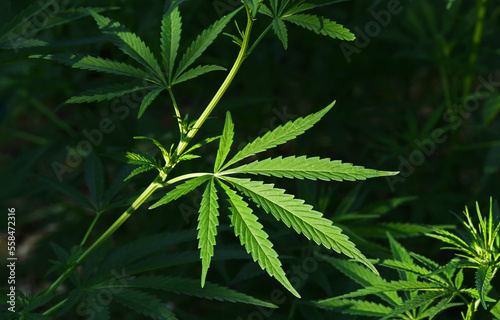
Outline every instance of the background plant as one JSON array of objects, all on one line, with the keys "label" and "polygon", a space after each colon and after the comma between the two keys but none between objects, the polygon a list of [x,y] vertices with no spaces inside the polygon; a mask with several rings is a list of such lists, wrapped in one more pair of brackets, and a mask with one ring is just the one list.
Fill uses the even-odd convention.
[{"label": "background plant", "polygon": [[[236,150],[263,133],[256,130],[256,123],[272,129],[285,122],[316,111],[336,98],[338,103],[323,119],[296,141],[265,152],[270,157],[306,154],[358,163],[373,168],[406,169],[397,167],[418,147],[415,140],[424,141],[437,128],[447,129],[447,140],[441,143],[391,191],[384,177],[357,184],[280,180],[277,185],[296,195],[336,222],[366,255],[389,255],[384,235],[395,223],[441,225],[457,224],[446,211],[457,211],[476,200],[484,207],[490,195],[498,194],[497,126],[498,43],[495,36],[498,29],[498,3],[482,2],[486,7],[475,66],[466,72],[480,3],[457,1],[447,11],[445,1],[401,2],[403,10],[347,64],[337,41],[325,45],[323,37],[310,35],[293,24],[285,22],[290,32],[287,53],[281,44],[266,36],[242,67],[243,78],[237,79],[200,133],[221,132],[226,109],[234,119],[246,119],[235,123],[238,129],[234,139]],[[132,138],[162,132],[156,139],[162,142],[177,139],[175,132],[167,132],[162,128],[178,126],[176,120],[166,113],[171,107],[168,96],[161,94],[139,121],[134,119],[138,108],[122,108],[119,113],[110,111],[110,102],[94,103],[91,108],[61,108],[58,113],[44,112],[42,106],[49,110],[77,92],[107,84],[117,78],[96,77],[94,73],[75,70],[53,63],[24,59],[28,54],[45,53],[38,48],[7,65],[3,65],[0,74],[3,89],[0,93],[2,104],[2,180],[11,182],[0,186],[2,201],[25,212],[17,218],[25,236],[19,240],[25,253],[18,270],[24,288],[35,292],[50,283],[40,280],[51,266],[47,259],[55,256],[49,242],[80,244],[82,235],[81,224],[90,222],[95,212],[80,204],[92,197],[85,184],[83,160],[63,176],[63,191],[69,184],[82,194],[78,204],[47,185],[38,175],[57,179],[51,166],[53,162],[65,163],[69,148],[76,148],[85,137],[81,131],[96,129],[103,118],[110,118],[115,130],[103,135],[103,143],[92,146],[97,154],[128,150],[153,151],[151,142]],[[113,245],[129,243],[142,237],[144,230],[157,233],[196,227],[197,213],[203,190],[194,191],[161,209],[179,212],[179,219],[166,219],[161,215],[136,214],[133,224],[124,224],[121,234],[113,239]],[[234,289],[269,301],[268,293],[280,285],[266,278],[258,266],[247,259],[233,259],[229,269],[227,262],[214,258],[209,276],[212,282],[229,285]],[[145,7],[133,1],[86,2],[85,7],[117,6],[121,9],[103,13],[133,30],[157,53],[160,3]],[[88,52],[95,56],[127,60],[121,52],[103,39],[93,19],[87,18],[40,31],[36,37],[49,42],[55,39],[87,39],[95,42],[82,48],[64,49],[68,52]],[[288,266],[303,266],[315,247],[269,216],[261,215],[262,222]],[[303,298],[315,300],[340,295],[329,279],[344,288],[353,284],[329,265],[318,264],[316,272],[288,273],[301,279],[298,289]],[[348,29],[363,28],[374,19],[370,12],[387,9],[387,2],[356,1],[321,7],[311,11],[334,21],[341,21]],[[193,0],[183,8],[183,39],[194,39],[198,32],[235,8],[230,2]],[[199,113],[224,75],[215,71],[193,82],[184,82],[175,87],[178,102],[191,116]],[[465,73],[472,75],[472,93],[479,89],[478,107],[453,128],[443,117],[447,102],[463,105]],[[316,319],[342,315],[312,307],[285,296],[270,316],[277,319],[293,316]],[[398,241],[411,251],[426,255],[442,265],[449,261],[432,239],[403,237],[405,232],[398,232]],[[131,180],[104,207],[125,207],[129,196],[135,197],[154,178],[152,170]],[[234,59],[234,43],[218,40],[217,45],[207,50],[203,63],[227,66],[224,62]],[[179,299],[175,299],[177,308],[205,317],[218,313],[218,305],[207,300]],[[105,184],[109,189],[119,172],[124,179],[133,169],[123,170],[113,159],[101,158]],[[212,169],[214,159],[205,157],[194,161],[186,161],[176,168],[179,174]],[[254,312],[267,316],[262,310],[240,304],[225,304],[228,314],[245,318]],[[175,275],[198,279],[200,271],[196,262],[175,270]],[[94,228],[93,234],[102,233],[113,220],[106,210]],[[12,18],[26,5],[17,0],[0,13]],[[440,319],[456,319],[458,309],[451,308],[439,314]],[[232,233],[220,232],[220,243],[232,243]],[[203,153],[216,155],[216,143],[203,146]],[[196,244],[179,244],[174,250],[196,250]],[[235,26],[229,23],[225,32],[237,34]],[[352,235],[362,233],[366,242]],[[378,245],[368,251],[364,244]],[[318,289],[324,290],[324,297],[318,297]],[[29,268],[33,263],[41,267],[36,270]],[[379,225],[377,229],[368,228],[375,222]],[[124,101],[116,107],[128,106]]]}]

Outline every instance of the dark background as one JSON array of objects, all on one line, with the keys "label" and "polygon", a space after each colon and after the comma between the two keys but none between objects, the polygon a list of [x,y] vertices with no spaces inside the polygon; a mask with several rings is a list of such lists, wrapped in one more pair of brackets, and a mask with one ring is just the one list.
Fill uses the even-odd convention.
[{"label": "dark background", "polygon": [[[287,51],[271,32],[244,63],[232,85],[196,138],[200,139],[221,133],[225,111],[231,110],[236,129],[235,146],[239,146],[287,121],[319,110],[335,99],[337,104],[316,126],[297,139],[259,156],[302,155],[327,157],[381,170],[402,171],[397,178],[379,178],[361,182],[314,182],[267,179],[310,203],[334,221],[343,212],[360,212],[372,205],[393,200],[396,205],[374,222],[401,222],[426,225],[459,224],[450,211],[460,213],[466,205],[473,209],[477,200],[484,213],[488,210],[490,196],[497,200],[499,194],[500,126],[499,3],[489,0],[476,61],[471,65],[470,56],[476,50],[472,43],[479,1],[456,1],[448,11],[445,1],[402,1],[384,27],[376,19],[393,1],[350,1],[316,9],[315,13],[336,21],[357,33],[358,42],[341,42],[289,25],[289,46]],[[178,139],[173,111],[166,92],[156,100],[141,119],[137,120],[135,108],[124,119],[110,109],[110,101],[67,106],[53,114],[54,109],[64,100],[85,90],[123,80],[116,77],[78,70],[49,61],[27,58],[30,54],[42,52],[80,52],[132,63],[128,57],[103,39],[92,18],[85,18],[40,31],[35,36],[58,46],[1,52],[0,69],[0,156],[1,172],[0,201],[17,212],[18,288],[32,294],[50,283],[57,274],[46,275],[54,255],[49,243],[54,242],[68,250],[80,242],[95,213],[80,206],[45,181],[42,177],[58,181],[54,163],[65,164],[69,149],[88,139],[83,132],[98,128],[101,119],[110,118],[114,127],[93,149],[103,163],[108,187],[123,165],[105,154],[130,150],[153,151],[154,145],[131,138],[138,135],[154,137],[168,146]],[[317,270],[300,283],[301,302],[286,293],[286,301],[269,318],[343,319],[339,314],[315,310],[306,301],[333,297],[358,287],[326,263],[319,263]],[[184,197],[177,202],[150,212],[143,208],[117,232],[113,239],[115,244],[123,244],[150,234],[196,228],[196,213],[201,190],[194,198]],[[135,32],[158,54],[161,1],[70,1],[67,6],[119,7],[104,14],[117,20]],[[269,292],[280,284],[244,261],[215,262],[207,280],[268,300]],[[182,6],[183,24],[181,53],[200,31],[234,7],[235,1],[194,1]],[[182,111],[195,120],[225,77],[223,72],[215,72],[173,88]],[[268,217],[263,216],[263,223],[280,255],[286,256],[285,266],[296,265],[311,255],[316,246]],[[211,319],[224,309],[228,318],[248,318],[256,307],[174,296],[169,297],[176,305],[180,316]],[[443,263],[453,257],[449,251],[440,251],[441,243],[420,235],[413,237],[400,237],[399,241],[409,249]],[[230,68],[238,49],[228,37],[220,36],[201,60]],[[211,170],[215,156],[216,143],[201,149],[203,158],[183,163],[176,169],[177,173]],[[86,195],[83,160],[57,182],[71,185]],[[147,173],[131,180],[117,196],[117,201],[131,196],[150,182],[155,174]],[[5,21],[21,11],[30,1],[3,1],[0,21]],[[106,212],[90,238],[96,239],[123,210],[118,208]],[[168,270],[167,274],[199,277],[200,267],[199,263]],[[446,115],[448,108],[470,106],[451,121]],[[230,232],[222,232],[217,243],[238,244]],[[360,249],[372,259],[384,254],[360,243]],[[260,15],[255,28],[255,34],[267,26],[268,18]],[[453,308],[439,319],[457,319],[460,308]],[[345,225],[350,229],[362,231],[368,220]],[[382,234],[379,238],[369,238],[387,247],[387,241]],[[342,45],[356,51],[346,58]],[[248,267],[248,277],[242,277],[237,271]],[[196,249],[197,242],[194,238],[186,248]],[[244,17],[241,12],[236,18],[244,26]],[[229,225],[229,220],[221,217],[221,224]],[[236,32],[231,23],[225,31]],[[125,319],[116,307],[116,316]],[[469,77],[471,86],[464,89]]]}]

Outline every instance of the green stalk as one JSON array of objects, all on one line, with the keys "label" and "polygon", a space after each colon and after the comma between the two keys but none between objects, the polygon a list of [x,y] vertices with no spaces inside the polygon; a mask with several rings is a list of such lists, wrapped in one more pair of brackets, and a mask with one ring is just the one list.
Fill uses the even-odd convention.
[{"label": "green stalk", "polygon": [[[163,187],[168,173],[161,173],[119,218],[98,238],[94,244],[90,247],[77,259],[75,263],[68,268],[44,293],[44,296],[55,291],[63,281],[65,281],[86,258],[112,235],[157,189]],[[247,7],[247,24],[242,44],[238,56],[229,73],[219,89],[191,130],[187,134],[185,138],[179,144],[176,150],[176,155],[180,155],[184,150],[208,117],[222,97],[225,92],[233,80],[242,63],[246,57],[253,20]],[[198,176],[201,174],[198,173],[181,176],[168,181],[172,183],[188,178]],[[64,304],[64,300],[45,312],[52,312]],[[181,116],[176,106],[174,106],[177,116]],[[167,168],[170,172],[172,166]],[[171,98],[173,96],[170,89]],[[175,105],[175,98],[173,102]]]},{"label": "green stalk", "polygon": [[253,24],[253,20],[247,7],[247,24],[242,43],[239,53],[236,60],[226,78],[219,89],[214,96],[204,111],[198,119],[191,130],[187,134],[185,138],[180,142],[176,150],[176,154],[180,156],[184,150],[203,124],[220,100],[233,80],[240,67],[244,60],[247,56],[247,51],[249,43],[250,35]]},{"label": "green stalk", "polygon": [[478,0],[479,5],[473,38],[471,53],[469,57],[468,69],[464,83],[464,99],[469,93],[471,88],[473,75],[473,71],[477,60],[479,46],[482,38],[484,22],[486,13],[487,0]]},{"label": "green stalk", "polygon": [[151,196],[153,192],[162,187],[162,179],[159,175],[144,191],[132,204],[96,241],[78,258],[74,264],[70,267],[62,274],[59,277],[45,292],[44,295],[50,294],[58,288],[60,284],[70,276],[75,270],[88,256],[111,236],[137,209],[143,203]]},{"label": "green stalk", "polygon": [[182,125],[182,123],[181,125],[182,120],[180,112],[174,95],[173,96],[173,92],[169,86],[167,89],[171,98],[177,119],[179,127],[179,129],[182,135],[183,130]]}]

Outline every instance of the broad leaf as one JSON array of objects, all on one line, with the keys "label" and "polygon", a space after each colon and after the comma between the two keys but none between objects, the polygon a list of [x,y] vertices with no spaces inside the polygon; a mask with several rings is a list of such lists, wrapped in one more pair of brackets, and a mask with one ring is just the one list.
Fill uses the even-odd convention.
[{"label": "broad leaf", "polygon": [[219,206],[217,202],[218,198],[213,178],[207,184],[207,185],[203,194],[199,211],[198,224],[198,236],[199,242],[198,247],[200,250],[200,256],[202,264],[201,287],[204,287],[207,273],[210,266],[211,259],[214,254],[214,247],[216,243],[215,237],[217,234],[217,227],[219,223],[218,219],[219,213],[218,208]]},{"label": "broad leaf", "polygon": [[241,179],[229,177],[223,177],[250,198],[267,212],[273,214],[276,219],[284,222],[288,227],[292,227],[297,233],[301,233],[309,239],[329,249],[333,249],[338,253],[342,253],[364,264],[377,274],[377,271],[371,262],[362,254],[342,231],[339,227],[333,226],[331,221],[323,217],[320,212],[313,210],[312,206],[305,204],[303,200],[295,199],[293,195],[285,194],[285,190],[276,188],[271,184],[264,184],[259,181],[252,181],[248,179]]},{"label": "broad leaf", "polygon": [[180,197],[188,193],[196,188],[211,178],[211,175],[202,175],[204,176],[197,177],[189,180],[177,186],[173,190],[169,191],[166,195],[154,204],[148,208],[153,209],[157,207],[168,203],[179,198]]},{"label": "broad leaf", "polygon": [[275,129],[266,133],[261,137],[256,138],[256,139],[248,144],[221,168],[222,170],[235,163],[246,158],[294,139],[299,135],[303,134],[307,130],[311,128],[315,124],[332,108],[335,103],[335,101],[326,107],[318,112],[309,115],[304,118],[301,117],[293,121],[289,121],[285,125],[276,127]]},{"label": "broad leaf", "polygon": [[340,181],[346,180],[350,181],[361,180],[368,178],[392,175],[397,174],[397,172],[380,171],[366,168],[359,166],[354,166],[349,163],[343,163],[339,160],[321,159],[318,157],[308,158],[305,156],[296,157],[292,156],[284,158],[280,157],[272,159],[270,158],[260,161],[256,161],[236,168],[230,169],[229,173],[247,173],[261,175],[291,178],[308,179],[314,180],[318,179],[327,181],[331,180]]},{"label": "broad leaf", "polygon": [[267,233],[263,230],[263,226],[258,222],[257,218],[247,204],[238,194],[223,183],[220,183],[228,198],[231,213],[230,217],[235,234],[240,240],[240,242],[252,256],[253,260],[258,262],[261,268],[267,272],[271,276],[276,278],[283,286],[297,297],[301,297],[293,287],[287,278],[285,273],[281,266],[281,263],[276,252],[273,248],[273,244],[269,241]]}]

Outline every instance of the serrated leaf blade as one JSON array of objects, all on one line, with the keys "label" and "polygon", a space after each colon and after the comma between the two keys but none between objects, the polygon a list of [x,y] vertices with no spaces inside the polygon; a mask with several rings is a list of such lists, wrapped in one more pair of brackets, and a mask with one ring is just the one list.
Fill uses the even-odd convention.
[{"label": "serrated leaf blade", "polygon": [[240,240],[240,242],[252,256],[253,260],[258,262],[259,266],[271,276],[276,278],[283,286],[297,297],[301,297],[293,287],[287,278],[285,273],[281,266],[281,263],[276,252],[273,248],[273,244],[269,241],[267,233],[263,230],[263,226],[259,223],[257,218],[252,212],[248,205],[238,194],[223,183],[219,183],[227,196],[231,213],[230,217],[235,234]]},{"label": "serrated leaf blade", "polygon": [[224,127],[222,135],[220,140],[216,158],[214,166],[214,172],[218,172],[220,168],[224,162],[230,150],[233,141],[234,133],[234,125],[231,118],[230,112],[227,112],[226,115]]},{"label": "serrated leaf blade", "polygon": [[230,177],[223,177],[265,210],[267,213],[271,213],[276,219],[284,222],[288,227],[292,227],[297,233],[301,233],[309,239],[329,249],[333,249],[338,253],[342,253],[364,264],[374,272],[378,273],[372,263],[362,254],[342,231],[341,229],[333,225],[331,221],[323,217],[320,212],[313,210],[312,206],[305,204],[303,200],[295,199],[294,196],[284,193],[285,190],[276,188],[271,184],[265,184],[259,181],[255,181]]},{"label": "serrated leaf blade", "polygon": [[227,24],[243,7],[240,7],[229,14],[223,17],[206,29],[202,31],[186,50],[180,61],[173,80],[175,82],[180,75],[193,63],[198,59],[201,55],[212,43],[220,33],[224,29]]},{"label": "serrated leaf blade", "polygon": [[168,203],[172,201],[177,199],[193,190],[211,178],[211,175],[202,175],[204,176],[197,177],[189,180],[177,186],[172,190],[168,192],[165,196],[156,202],[156,203],[149,207],[149,209],[153,209],[157,207]]},{"label": "serrated leaf blade", "polygon": [[303,118],[301,117],[293,121],[289,121],[285,125],[276,127],[275,129],[266,133],[261,137],[259,137],[249,143],[221,168],[222,170],[235,163],[248,157],[287,142],[287,141],[295,139],[297,136],[302,134],[309,129],[315,124],[334,106],[335,101],[323,109],[315,113],[309,115]]},{"label": "serrated leaf blade", "polygon": [[355,35],[346,28],[339,24],[326,18],[320,16],[304,14],[295,14],[290,16],[284,17],[281,19],[288,21],[297,25],[301,27],[312,31],[318,34],[328,36],[334,39],[337,39],[351,41],[355,39]]},{"label": "serrated leaf blade", "polygon": [[349,163],[343,163],[339,160],[331,160],[328,158],[321,159],[318,157],[309,158],[305,156],[296,157],[292,156],[284,158],[280,157],[276,158],[270,158],[260,161],[256,161],[230,170],[231,173],[246,173],[260,175],[292,178],[317,180],[318,179],[327,181],[332,180],[339,181],[348,180],[346,181],[364,180],[368,178],[393,175],[398,172],[381,171],[365,168],[361,166],[354,166]]},{"label": "serrated leaf blade", "polygon": [[198,234],[197,238],[199,241],[198,247],[200,250],[200,256],[202,264],[201,287],[204,287],[207,273],[210,266],[212,256],[214,255],[214,247],[216,243],[215,237],[217,234],[217,227],[219,223],[218,218],[219,214],[218,207],[218,198],[213,178],[207,184],[207,185],[203,194],[199,211],[198,224]]}]

